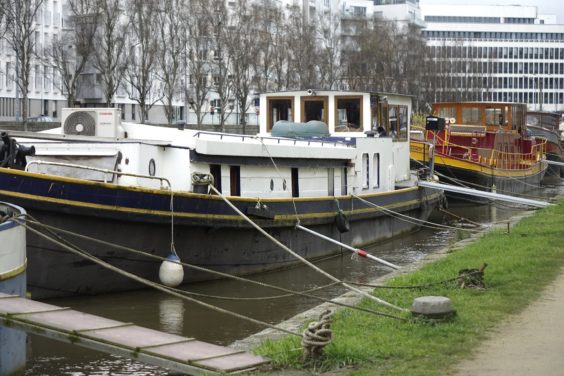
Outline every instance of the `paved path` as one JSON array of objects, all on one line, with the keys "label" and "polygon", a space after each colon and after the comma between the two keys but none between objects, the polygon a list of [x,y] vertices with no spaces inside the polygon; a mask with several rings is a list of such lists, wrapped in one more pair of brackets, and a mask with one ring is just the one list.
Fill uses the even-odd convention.
[{"label": "paved path", "polygon": [[510,318],[491,333],[491,338],[483,342],[473,358],[461,363],[449,374],[459,376],[522,376],[526,375],[559,376],[564,376],[564,269],[561,274],[552,284],[547,287],[540,298],[521,313]]}]

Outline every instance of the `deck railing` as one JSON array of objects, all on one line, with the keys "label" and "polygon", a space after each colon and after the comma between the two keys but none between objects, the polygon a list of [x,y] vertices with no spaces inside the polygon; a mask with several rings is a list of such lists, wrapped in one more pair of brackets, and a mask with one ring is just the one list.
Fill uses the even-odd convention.
[{"label": "deck railing", "polygon": [[[477,147],[458,144],[450,141],[449,132],[437,133],[436,144],[436,149],[443,155],[453,158],[478,163],[492,168],[513,169],[520,169],[533,163],[539,162],[543,159],[546,152],[546,140],[539,141],[531,146],[530,152],[514,152],[504,151],[497,149]],[[428,134],[432,131],[427,131],[426,140],[433,139],[432,135]]]}]

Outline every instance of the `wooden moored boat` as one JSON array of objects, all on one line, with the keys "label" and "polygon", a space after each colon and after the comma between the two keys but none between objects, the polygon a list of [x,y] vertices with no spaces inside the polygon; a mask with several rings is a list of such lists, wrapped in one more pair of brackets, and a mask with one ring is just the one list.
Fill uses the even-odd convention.
[{"label": "wooden moored boat", "polygon": [[433,130],[420,130],[417,138],[411,137],[411,158],[421,164],[429,166],[430,148],[434,143],[434,168],[446,182],[478,189],[507,194],[518,194],[539,186],[548,166],[544,160],[547,140],[537,139],[528,134],[525,119],[527,105],[508,103],[466,102],[454,103],[437,103],[432,106],[432,113],[442,125]]},{"label": "wooden moored boat", "polygon": [[[425,219],[442,198],[442,191],[418,187],[409,169],[409,141],[407,135],[411,105],[411,97],[350,92],[300,92],[262,94],[260,104],[260,135],[248,136],[121,123],[118,109],[73,109],[64,111],[62,127],[49,133],[12,133],[4,136],[5,143],[18,146],[3,162],[6,168],[0,168],[0,199],[8,199],[26,208],[31,217],[42,223],[164,257],[170,252],[172,240],[179,257],[184,262],[238,275],[261,272],[295,264],[296,260],[254,229],[219,196],[208,190],[210,183],[240,210],[271,234],[303,257],[315,259],[340,251],[337,246],[294,228],[297,222],[317,232],[354,246],[372,243],[413,229],[417,225],[389,216],[382,208]],[[139,288],[138,284],[65,250],[58,245],[28,231],[29,287],[34,297],[99,293]],[[160,262],[128,251],[59,233],[75,247],[131,273],[156,281]],[[311,120],[323,121],[327,125],[330,137],[271,137],[272,128],[278,119],[304,124]],[[186,270],[184,282],[211,279],[210,274]],[[377,121],[392,137],[374,137]],[[345,214],[349,227],[335,220]]]},{"label": "wooden moored boat", "polygon": [[[534,137],[541,138],[546,140],[546,158],[549,160],[562,163],[564,160],[564,149],[559,129],[561,114],[550,112],[530,111],[527,114],[527,128]],[[550,183],[559,180],[561,176],[564,176],[564,170],[561,166],[549,164],[547,172],[545,175],[545,181]]]}]

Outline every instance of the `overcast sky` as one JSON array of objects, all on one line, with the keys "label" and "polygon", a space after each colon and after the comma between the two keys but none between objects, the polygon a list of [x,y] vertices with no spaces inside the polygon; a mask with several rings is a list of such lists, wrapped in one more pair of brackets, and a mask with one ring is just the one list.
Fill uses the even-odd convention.
[{"label": "overcast sky", "polygon": [[564,24],[564,1],[560,0],[420,0],[420,3],[433,3],[456,4],[477,4],[500,5],[532,5],[537,6],[539,14],[557,14],[557,22],[560,24]]}]

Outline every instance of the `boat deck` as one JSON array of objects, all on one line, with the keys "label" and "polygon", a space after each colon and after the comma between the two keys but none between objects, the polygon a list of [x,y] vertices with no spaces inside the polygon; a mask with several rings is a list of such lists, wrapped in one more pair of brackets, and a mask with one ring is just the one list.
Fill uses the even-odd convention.
[{"label": "boat deck", "polygon": [[17,296],[0,293],[0,324],[69,343],[129,358],[190,375],[206,375],[236,373],[250,371],[267,364],[269,360],[249,353],[188,338],[93,315],[66,308],[27,299]]}]

